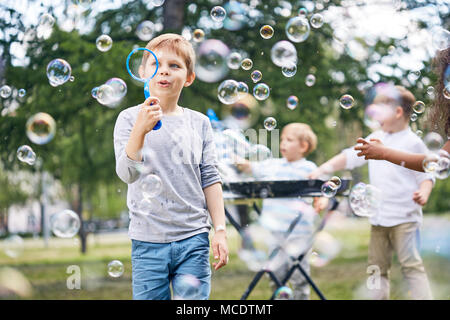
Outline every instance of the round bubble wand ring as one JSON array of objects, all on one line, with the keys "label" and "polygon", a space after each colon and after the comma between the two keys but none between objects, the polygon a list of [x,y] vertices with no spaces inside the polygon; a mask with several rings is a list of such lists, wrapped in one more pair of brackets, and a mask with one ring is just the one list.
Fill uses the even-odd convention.
[{"label": "round bubble wand ring", "polygon": [[[126,63],[127,70],[131,77],[136,80],[144,83],[144,94],[146,99],[150,97],[149,84],[150,80],[155,76],[158,70],[159,64],[158,60],[154,52],[146,48],[139,47],[132,50],[129,54],[127,58]],[[146,51],[153,55],[154,58],[156,63],[156,68],[153,74],[149,77],[145,79],[139,77],[134,74],[133,73],[130,68],[130,60],[133,54],[134,54],[139,51]],[[160,119],[154,127],[153,130],[157,130],[161,128],[162,124]]]}]

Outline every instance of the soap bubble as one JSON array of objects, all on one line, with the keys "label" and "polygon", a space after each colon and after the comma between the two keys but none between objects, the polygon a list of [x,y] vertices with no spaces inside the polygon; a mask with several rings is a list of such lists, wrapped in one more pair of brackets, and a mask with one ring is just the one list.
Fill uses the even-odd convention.
[{"label": "soap bubble", "polygon": [[93,98],[97,99],[97,96],[99,87],[95,87],[91,90],[91,94]]},{"label": "soap bubble", "polygon": [[261,37],[265,39],[269,39],[273,37],[274,33],[274,29],[269,25],[263,25],[265,26],[261,27],[260,32]]},{"label": "soap bubble", "polygon": [[124,80],[123,80],[119,78],[116,77],[109,79],[105,84],[110,86],[113,90],[113,100],[116,102],[120,100],[126,95],[127,91],[127,86]]},{"label": "soap bubble", "polygon": [[418,119],[418,115],[416,113],[412,113],[414,114],[411,114],[410,119],[413,123],[414,122]]},{"label": "soap bubble", "polygon": [[299,9],[298,14],[300,16],[306,16],[308,14],[308,10],[305,8],[303,7]]},{"label": "soap bubble", "polygon": [[382,198],[382,194],[381,190],[371,185],[360,182],[355,185],[351,190],[349,197],[349,202],[352,209],[355,215],[366,217],[370,217],[376,214],[380,206]]},{"label": "soap bubble", "polygon": [[71,67],[69,63],[63,59],[58,58],[51,61],[47,66],[47,76],[51,85],[54,86],[58,86],[63,84],[69,80],[71,76]]},{"label": "soap bubble", "polygon": [[183,274],[176,277],[173,284],[174,290],[174,300],[198,300],[201,295],[201,284],[200,280],[195,277],[194,275],[190,274]]},{"label": "soap bubble", "polygon": [[203,30],[201,29],[195,29],[193,33],[193,38],[195,42],[202,42],[204,40],[205,34]]},{"label": "soap bubble", "polygon": [[425,110],[425,103],[421,101],[418,101],[414,103],[413,108],[414,112],[418,114],[420,114],[424,112]]},{"label": "soap bubble", "polygon": [[432,86],[428,86],[426,90],[426,92],[429,96],[433,96],[434,94],[434,87]]},{"label": "soap bubble", "polygon": [[216,6],[211,9],[210,15],[212,19],[219,22],[223,21],[226,17],[226,11],[223,7],[219,6]]},{"label": "soap bubble", "polygon": [[236,70],[240,68],[242,58],[241,54],[238,52],[235,51],[231,53],[230,54],[227,59],[227,64],[230,69],[232,69]]},{"label": "soap bubble", "polygon": [[354,98],[350,95],[346,94],[342,96],[341,97],[339,101],[340,102],[340,106],[345,109],[349,109],[353,107],[355,103]]},{"label": "soap bubble", "polygon": [[443,95],[445,99],[450,99],[450,83],[446,85],[443,89]]},{"label": "soap bubble", "polygon": [[335,196],[337,192],[338,188],[332,181],[327,181],[321,185],[321,192],[324,197],[331,198]]},{"label": "soap bubble", "polygon": [[18,235],[14,234],[9,236],[2,241],[2,244],[3,250],[8,257],[12,258],[16,258],[21,255],[24,249],[24,242],[22,238]]},{"label": "soap bubble", "polygon": [[122,262],[118,260],[113,260],[107,264],[107,271],[110,277],[117,278],[123,275],[124,271],[124,267]]},{"label": "soap bubble", "polygon": [[275,118],[271,117],[267,117],[264,121],[264,126],[266,130],[271,131],[276,128],[277,124],[277,122]]},{"label": "soap bubble", "polygon": [[290,41],[283,40],[274,44],[274,45],[271,49],[271,59],[274,64],[280,67],[286,66],[288,67],[292,65],[296,65],[298,60],[297,55],[297,51],[295,47]]},{"label": "soap bubble", "polygon": [[242,97],[248,94],[249,90],[248,85],[244,82],[238,82],[238,87],[237,89],[239,97]]},{"label": "soap bubble", "polygon": [[242,69],[246,70],[250,70],[251,69],[253,65],[253,61],[251,59],[247,58],[243,60],[242,59],[241,65]]},{"label": "soap bubble", "polygon": [[333,183],[338,189],[340,188],[341,184],[342,183],[340,178],[337,176],[334,176],[328,180]]},{"label": "soap bubble", "polygon": [[98,87],[98,89],[96,93],[96,98],[99,103],[103,105],[108,106],[112,105],[115,101],[115,94],[114,90],[111,85],[106,84],[102,84],[102,85]]},{"label": "soap bubble", "polygon": [[443,179],[447,179],[450,173],[450,155],[444,150],[440,150],[438,154],[439,158],[437,162],[437,167],[435,172],[434,173],[435,177],[442,180]]},{"label": "soap bubble", "polygon": [[450,47],[450,32],[441,27],[437,27],[432,29],[432,44],[435,49],[440,50],[444,50]]},{"label": "soap bubble", "polygon": [[321,28],[324,22],[323,17],[321,14],[317,13],[311,16],[310,21],[311,26],[315,28]]},{"label": "soap bubble", "polygon": [[[153,22],[147,20],[142,22],[137,26],[136,30],[136,34],[140,40],[144,41],[148,41],[152,39],[155,31],[155,26]],[[105,50],[98,49],[101,51],[105,51],[109,50],[109,48]],[[111,43],[112,45],[112,41],[111,39]]]},{"label": "soap bubble", "polygon": [[414,133],[419,137],[422,138],[423,134],[424,133],[420,130],[418,130]]},{"label": "soap bubble", "polygon": [[96,46],[99,51],[104,52],[105,52],[111,49],[113,42],[113,41],[109,35],[107,35],[103,34],[96,39]]},{"label": "soap bubble", "polygon": [[341,246],[339,242],[330,234],[324,231],[322,231],[316,234],[312,248],[312,253],[309,260],[310,264],[315,267],[322,267],[326,265],[333,259],[338,255],[341,250]]},{"label": "soap bubble", "polygon": [[164,4],[165,0],[151,0],[153,5],[156,7],[162,6]]},{"label": "soap bubble", "polygon": [[80,228],[81,224],[78,214],[71,210],[67,209],[52,215],[50,219],[50,224],[52,232],[58,237],[63,238],[71,238],[75,236],[78,232]]},{"label": "soap bubble", "polygon": [[251,74],[251,78],[254,83],[255,83],[259,82],[262,78],[262,74],[261,71],[257,70],[254,70]]},{"label": "soap bubble", "polygon": [[255,86],[253,90],[253,96],[258,100],[264,100],[268,98],[270,94],[270,89],[268,85],[264,83],[260,83],[256,85]]},{"label": "soap bubble", "polygon": [[40,17],[38,25],[40,26],[44,26],[53,27],[54,23],[55,23],[55,19],[52,15],[48,13],[45,13]]},{"label": "soap bubble", "polygon": [[305,79],[305,84],[309,87],[313,86],[315,83],[316,79],[314,75],[312,74],[308,74]]},{"label": "soap bubble", "polygon": [[292,95],[293,96],[289,96],[287,100],[287,107],[291,110],[293,110],[297,107],[299,100],[297,97]]},{"label": "soap bubble", "polygon": [[239,84],[237,81],[229,79],[224,81],[219,85],[218,90],[218,100],[224,104],[232,104],[236,102],[239,98],[239,91],[238,93]]},{"label": "soap bubble", "polygon": [[423,161],[422,162],[422,166],[425,172],[429,173],[433,173],[437,171],[438,169],[438,164],[439,158],[438,154],[434,153],[427,153]]},{"label": "soap bubble", "polygon": [[197,62],[195,68],[196,77],[205,82],[212,83],[216,82],[224,78],[228,71],[227,62],[227,58],[229,54],[230,50],[222,41],[215,39],[209,39],[202,42],[198,47],[196,52],[197,58]]},{"label": "soap bubble", "polygon": [[283,287],[279,287],[276,291],[274,297],[275,300],[293,300],[294,298],[293,290],[286,286],[281,286]]},{"label": "soap bubble", "polygon": [[11,87],[7,85],[3,85],[0,89],[0,97],[5,99],[9,97],[11,95],[12,91]]},{"label": "soap bubble", "polygon": [[429,132],[424,138],[423,140],[428,149],[433,152],[437,152],[443,145],[444,141],[443,139],[438,133],[434,132]]},{"label": "soap bubble", "polygon": [[140,179],[140,184],[139,186],[142,192],[142,197],[143,195],[144,200],[149,200],[158,196],[162,192],[163,188],[162,181],[157,175],[151,174],[145,176]]},{"label": "soap bubble", "polygon": [[308,37],[310,33],[310,28],[308,20],[303,17],[299,16],[290,19],[287,23],[285,28],[286,34],[289,40],[290,40],[297,43],[305,41]]},{"label": "soap bubble", "polygon": [[45,144],[51,141],[55,135],[56,129],[56,125],[55,121],[49,114],[40,112],[34,115],[27,120],[26,127],[26,134],[30,141],[36,144],[41,145]]},{"label": "soap bubble", "polygon": [[296,74],[297,70],[297,66],[294,64],[292,64],[288,66],[283,66],[282,69],[282,74],[286,77],[292,77]]},{"label": "soap bubble", "polygon": [[42,38],[47,39],[49,38],[52,32],[55,21],[55,18],[51,15],[47,13],[45,13],[40,17],[39,22],[36,28],[36,34],[38,38]]},{"label": "soap bubble", "polygon": [[17,151],[17,158],[22,162],[24,162],[30,165],[34,165],[36,159],[36,155],[30,146],[26,145],[23,145],[19,147]]}]

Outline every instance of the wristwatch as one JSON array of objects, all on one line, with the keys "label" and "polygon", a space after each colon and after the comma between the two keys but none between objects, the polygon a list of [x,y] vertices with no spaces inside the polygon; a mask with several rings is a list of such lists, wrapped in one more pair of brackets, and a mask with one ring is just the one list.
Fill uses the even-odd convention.
[{"label": "wristwatch", "polygon": [[222,231],[222,230],[225,231],[226,230],[224,225],[217,225],[219,226],[215,227],[215,232]]}]

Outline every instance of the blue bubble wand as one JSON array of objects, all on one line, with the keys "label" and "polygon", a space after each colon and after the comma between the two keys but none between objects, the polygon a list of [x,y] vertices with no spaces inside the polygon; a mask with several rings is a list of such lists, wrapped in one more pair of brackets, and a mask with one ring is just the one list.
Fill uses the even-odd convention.
[{"label": "blue bubble wand", "polygon": [[[158,70],[159,64],[158,60],[154,52],[146,48],[139,47],[141,48],[136,48],[131,51],[127,58],[126,63],[127,70],[131,77],[136,80],[144,83],[144,94],[146,99],[150,98],[149,84],[150,80],[155,76]],[[130,68],[129,64],[131,56],[138,51],[146,51],[152,54],[156,62],[156,68],[154,74],[149,77],[145,79],[140,78],[133,74]],[[153,130],[157,130],[161,128],[162,124],[161,120],[159,120],[154,127]]]}]

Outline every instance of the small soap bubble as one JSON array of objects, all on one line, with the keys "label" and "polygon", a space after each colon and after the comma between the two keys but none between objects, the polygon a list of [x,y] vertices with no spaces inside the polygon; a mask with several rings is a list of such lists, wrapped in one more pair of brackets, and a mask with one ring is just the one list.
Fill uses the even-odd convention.
[{"label": "small soap bubble", "polygon": [[91,91],[91,93],[92,97],[96,99],[97,97],[99,87],[94,87]]},{"label": "small soap bubble", "polygon": [[433,152],[437,152],[443,145],[444,141],[443,139],[438,133],[434,132],[429,132],[424,138],[423,140],[428,149]]},{"label": "small soap bubble", "polygon": [[226,11],[223,7],[219,6],[216,6],[211,9],[210,15],[212,19],[219,22],[223,21],[226,17]]},{"label": "small soap bubble", "polygon": [[275,291],[274,299],[277,300],[293,300],[294,298],[293,290],[286,286],[281,286],[283,287],[278,288],[276,292]]},{"label": "small soap bubble", "polygon": [[353,107],[355,103],[354,98],[350,95],[346,94],[342,96],[341,97],[339,101],[341,107],[345,109],[349,109]]},{"label": "small soap bubble", "polygon": [[113,98],[114,102],[116,102],[120,100],[126,95],[127,91],[127,86],[124,80],[123,80],[119,78],[115,77],[110,79],[105,83],[105,84],[110,86],[113,90]]},{"label": "small soap bubble", "polygon": [[[136,30],[136,34],[140,40],[144,41],[148,41],[152,39],[155,31],[155,27],[154,23],[148,20],[142,22],[137,26]],[[111,42],[112,44],[112,39]]]},{"label": "small soap bubble", "polygon": [[241,54],[238,52],[235,51],[231,53],[230,54],[227,58],[227,64],[230,69],[232,69],[236,70],[240,68],[242,58]]},{"label": "small soap bubble", "polygon": [[424,133],[420,130],[418,130],[415,132],[418,137],[422,138],[423,134]]},{"label": "small soap bubble", "polygon": [[260,30],[260,34],[263,39],[269,39],[273,37],[274,33],[274,29],[269,25],[264,25]]},{"label": "small soap bubble", "polygon": [[56,129],[56,122],[49,114],[40,112],[34,115],[27,120],[26,127],[26,133],[31,142],[41,145],[45,144],[51,141],[55,135]]},{"label": "small soap bubble", "polygon": [[51,85],[56,87],[63,84],[69,80],[71,76],[71,67],[69,63],[63,59],[58,58],[51,61],[47,66],[47,76]]},{"label": "small soap bubble", "polygon": [[205,34],[203,30],[201,29],[195,29],[193,33],[193,38],[195,42],[202,42],[204,39],[205,38]]},{"label": "small soap bubble", "polygon": [[109,35],[107,35],[103,34],[96,39],[96,46],[99,51],[104,52],[105,52],[111,49],[113,42],[113,41]]},{"label": "small soap bubble", "polygon": [[107,271],[110,277],[117,278],[123,275],[124,271],[124,267],[122,262],[118,260],[113,260],[107,264]]},{"label": "small soap bubble", "polygon": [[19,89],[18,94],[19,97],[24,97],[26,94],[26,90],[22,88],[23,89]]},{"label": "small soap bubble", "polygon": [[414,114],[411,114],[410,119],[413,123],[414,122],[418,119],[418,115],[416,113],[412,113]]},{"label": "small soap bubble", "polygon": [[336,195],[338,187],[331,181],[327,181],[321,185],[321,192],[324,197],[330,198]]},{"label": "small soap bubble", "polygon": [[69,79],[70,82],[73,82],[75,79],[74,75],[73,77],[72,75]]},{"label": "small soap bubble", "polygon": [[238,90],[237,88],[238,92],[240,98],[241,97],[245,95],[246,94],[248,94],[249,90],[248,85],[244,82],[239,82],[238,85]]},{"label": "small soap bubble", "polygon": [[316,79],[314,75],[312,74],[308,74],[305,79],[305,84],[309,87],[313,86],[315,83]]},{"label": "small soap bubble", "polygon": [[448,178],[450,174],[450,155],[444,150],[440,150],[438,154],[439,158],[437,162],[437,168],[434,174],[435,177],[442,180]]},{"label": "small soap bubble", "polygon": [[90,68],[90,63],[86,62],[82,64],[82,70],[83,72],[87,72]]},{"label": "small soap bubble", "polygon": [[335,184],[338,189],[340,187],[342,182],[341,183],[341,179],[337,176],[333,176],[329,181]]},{"label": "small soap bubble", "polygon": [[297,68],[296,64],[292,64],[288,66],[283,66],[282,69],[282,74],[286,77],[292,77],[296,74],[297,70]]},{"label": "small soap bubble", "polygon": [[34,165],[34,164],[36,160],[36,155],[31,147],[27,145],[23,145],[19,147],[17,151],[17,158],[22,162],[24,162],[30,165]]},{"label": "small soap bubble", "polygon": [[163,188],[162,182],[159,176],[158,176],[154,174],[150,174],[143,177],[140,181],[140,185],[139,185],[142,192],[142,196],[144,197],[144,200],[148,200],[157,197],[162,192]]},{"label": "small soap bubble", "polygon": [[218,100],[224,104],[232,104],[236,102],[239,98],[239,92],[238,90],[240,85],[237,81],[231,79],[225,80],[219,85],[218,90]]},{"label": "small soap bubble", "polygon": [[24,242],[22,238],[18,235],[14,234],[5,238],[2,242],[2,244],[3,250],[8,257],[12,258],[16,258],[20,256],[23,252],[24,248]]},{"label": "small soap bubble", "polygon": [[289,96],[287,100],[287,106],[290,110],[294,110],[297,107],[299,100],[296,96],[292,95],[293,96]]},{"label": "small soap bubble", "polygon": [[426,93],[430,96],[433,96],[434,94],[434,87],[432,86],[428,86],[430,87],[427,87]]},{"label": "small soap bubble", "polygon": [[370,217],[376,214],[379,208],[382,201],[382,194],[381,190],[371,185],[360,182],[355,185],[351,190],[349,197],[349,202],[352,209],[355,215],[366,217]]},{"label": "small soap bubble", "polygon": [[298,10],[298,15],[301,16],[306,16],[308,14],[308,10],[305,8],[303,7]]},{"label": "small soap bubble", "polygon": [[261,101],[264,100],[268,98],[270,94],[270,89],[268,85],[264,83],[260,83],[256,85],[255,86],[253,90],[253,95],[256,99]]},{"label": "small soap bubble", "polygon": [[5,99],[9,97],[11,95],[12,91],[11,87],[7,85],[3,85],[0,89],[0,97]]},{"label": "small soap bubble", "polygon": [[425,172],[429,173],[433,173],[437,171],[438,169],[438,164],[439,158],[438,154],[434,153],[428,153],[422,162],[422,166]]},{"label": "small soap bubble", "polygon": [[97,91],[96,92],[96,98],[99,103],[103,105],[108,106],[115,102],[115,95],[114,90],[111,85],[105,84],[101,84],[103,85],[99,86]]},{"label": "small soap bubble", "polygon": [[52,232],[58,237],[63,238],[71,238],[75,236],[78,232],[80,228],[81,224],[78,214],[71,210],[67,209],[52,215],[50,219],[50,223]]},{"label": "small soap bubble", "polygon": [[315,14],[313,14],[310,19],[311,26],[315,28],[319,28],[322,27],[324,22],[323,17],[321,14],[317,13]]},{"label": "small soap bubble", "polygon": [[290,19],[288,21],[285,28],[285,31],[288,38],[290,40],[297,43],[305,41],[309,36],[310,32],[310,28],[308,20],[302,16],[298,16]]},{"label": "small soap bubble", "polygon": [[296,65],[298,60],[297,55],[297,51],[294,45],[290,41],[282,40],[274,44],[274,45],[271,49],[271,59],[274,64],[280,67],[286,66],[290,67],[293,63]]},{"label": "small soap bubble", "polygon": [[415,113],[420,114],[424,112],[425,110],[425,103],[421,101],[416,101],[413,106],[413,109]]},{"label": "small soap bubble", "polygon": [[275,118],[271,117],[267,117],[264,121],[264,126],[266,130],[271,131],[276,128],[277,124],[277,122]]},{"label": "small soap bubble", "polygon": [[254,83],[255,83],[259,82],[262,78],[262,74],[261,71],[257,70],[254,70],[251,74],[251,78]]},{"label": "small soap bubble", "polygon": [[242,69],[246,70],[250,70],[253,66],[253,61],[251,59],[247,58],[243,60],[242,59],[241,65]]}]

